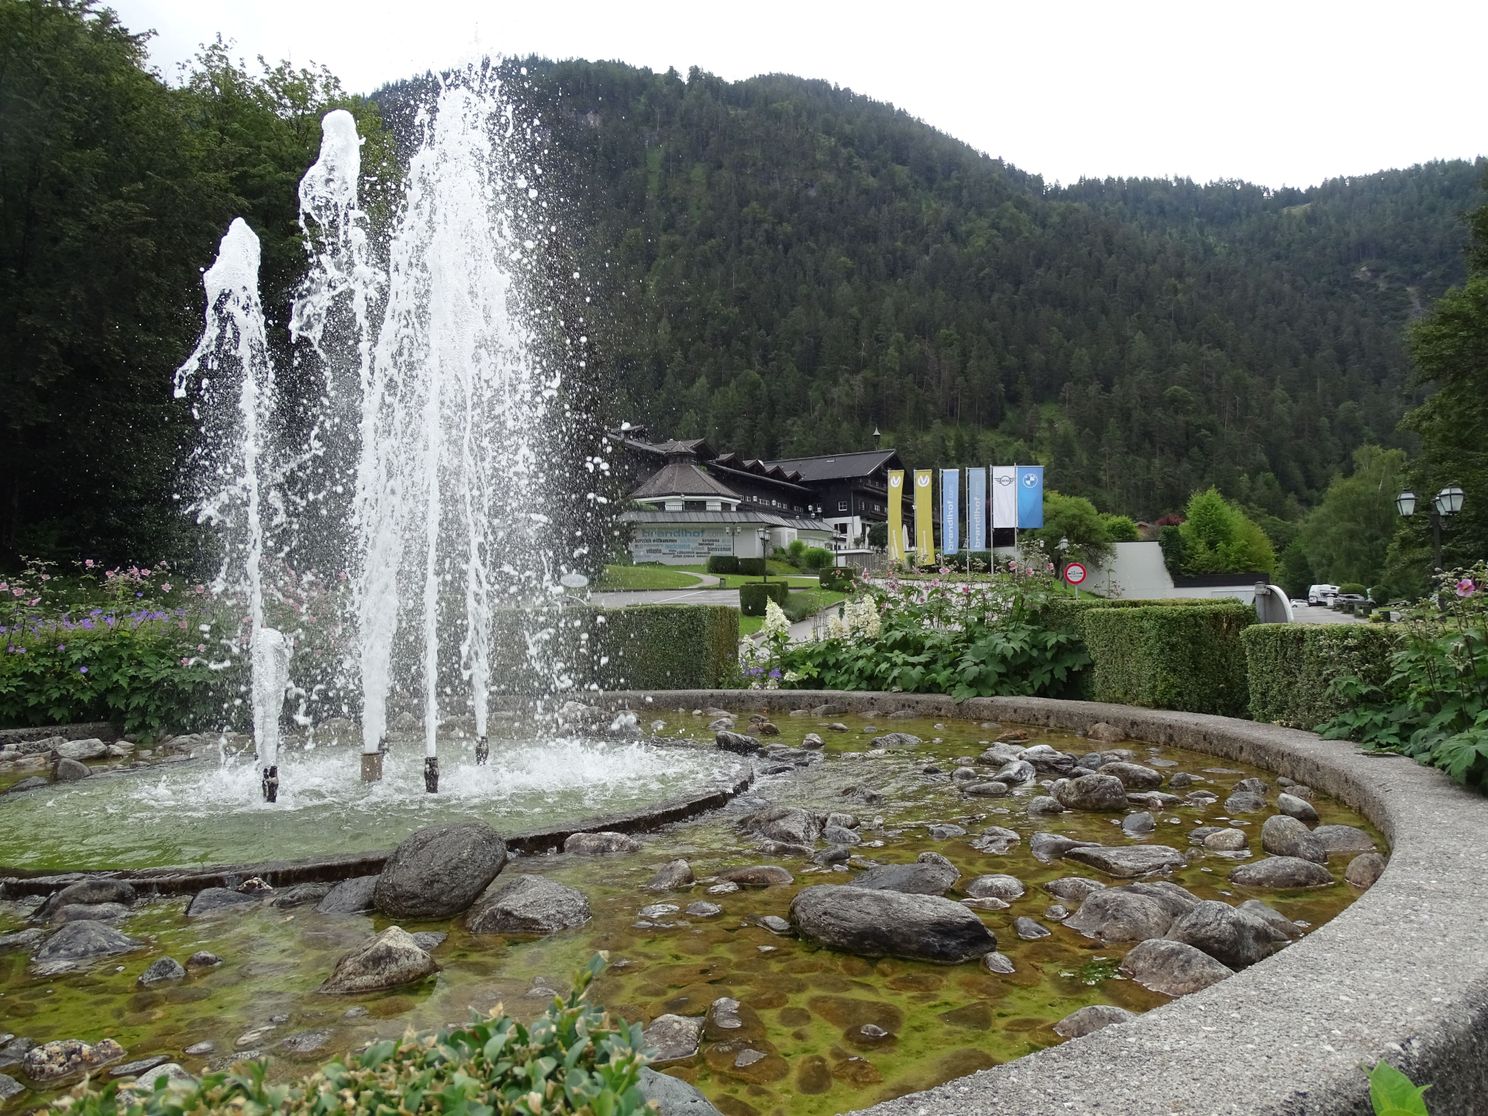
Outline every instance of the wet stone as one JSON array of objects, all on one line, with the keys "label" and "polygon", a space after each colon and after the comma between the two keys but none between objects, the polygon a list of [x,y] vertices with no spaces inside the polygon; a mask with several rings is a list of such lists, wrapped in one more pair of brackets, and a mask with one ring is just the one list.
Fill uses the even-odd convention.
[{"label": "wet stone", "polygon": [[1122,830],[1129,835],[1144,835],[1152,833],[1155,829],[1156,824],[1151,813],[1146,811],[1142,811],[1126,816],[1122,822]]},{"label": "wet stone", "polygon": [[159,959],[150,965],[140,976],[137,981],[139,986],[146,987],[160,983],[180,980],[185,978],[186,970],[181,964],[169,957]]},{"label": "wet stone", "polygon": [[116,1065],[109,1069],[108,1076],[112,1078],[136,1076],[146,1071],[166,1063],[170,1058],[166,1055],[161,1054]]},{"label": "wet stone", "polygon": [[209,968],[222,964],[222,958],[215,954],[208,951],[198,951],[190,956],[185,964],[188,969],[197,968]]},{"label": "wet stone", "polygon": [[1002,975],[1011,974],[1016,971],[1012,960],[1006,955],[997,951],[993,951],[984,955],[982,963],[984,968],[991,973]]},{"label": "wet stone", "polygon": [[188,1046],[184,1049],[183,1053],[193,1056],[203,1056],[213,1053],[216,1049],[214,1041],[202,1041]]},{"label": "wet stone", "polygon": [[1309,825],[1315,824],[1320,820],[1318,812],[1312,803],[1303,798],[1291,793],[1280,793],[1277,799],[1277,809],[1283,814],[1294,818]]},{"label": "wet stone", "polygon": [[1030,941],[1050,937],[1052,932],[1033,919],[1026,917],[1018,917],[1013,920],[1013,929],[1020,939]]},{"label": "wet stone", "polygon": [[4,1073],[0,1073],[0,1103],[10,1100],[26,1091],[25,1086],[14,1078]]},{"label": "wet stone", "polygon": [[1111,1005],[1092,1005],[1080,1009],[1068,1015],[1053,1025],[1054,1032],[1067,1039],[1081,1037],[1108,1026],[1124,1022],[1136,1017],[1133,1012]]},{"label": "wet stone", "polygon": [[332,1032],[328,1030],[311,1030],[288,1036],[278,1044],[278,1049],[292,1057],[307,1057],[320,1054],[329,1046],[332,1038]]},{"label": "wet stone", "polygon": [[1356,888],[1365,889],[1370,887],[1378,880],[1386,865],[1385,858],[1375,851],[1356,855],[1347,865],[1344,875],[1345,881]]},{"label": "wet stone", "polygon": [[1241,830],[1233,828],[1220,828],[1206,835],[1202,842],[1204,848],[1215,851],[1235,852],[1247,848],[1248,842],[1247,835]]},{"label": "wet stone", "polygon": [[665,1014],[654,1019],[643,1033],[646,1044],[653,1051],[652,1064],[658,1064],[690,1058],[698,1052],[704,1025],[704,1017]]}]

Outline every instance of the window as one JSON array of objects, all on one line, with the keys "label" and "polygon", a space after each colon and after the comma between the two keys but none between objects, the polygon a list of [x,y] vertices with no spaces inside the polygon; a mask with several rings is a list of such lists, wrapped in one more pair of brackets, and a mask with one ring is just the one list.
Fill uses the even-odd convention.
[{"label": "window", "polygon": [[844,500],[840,500],[838,503],[838,512],[848,512],[848,501]]}]

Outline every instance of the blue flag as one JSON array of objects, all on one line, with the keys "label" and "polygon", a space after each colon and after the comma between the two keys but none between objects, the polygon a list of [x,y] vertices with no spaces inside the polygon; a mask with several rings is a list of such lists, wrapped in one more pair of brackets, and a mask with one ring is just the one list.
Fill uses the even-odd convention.
[{"label": "blue flag", "polygon": [[942,554],[953,554],[960,550],[959,529],[959,469],[942,469],[941,474],[942,513],[941,515]]},{"label": "blue flag", "polygon": [[1016,466],[1016,484],[1017,516],[1016,525],[1018,529],[1029,529],[1043,527],[1043,466]]},{"label": "blue flag", "polygon": [[982,467],[967,469],[967,549],[974,552],[988,549],[987,536],[987,470]]}]

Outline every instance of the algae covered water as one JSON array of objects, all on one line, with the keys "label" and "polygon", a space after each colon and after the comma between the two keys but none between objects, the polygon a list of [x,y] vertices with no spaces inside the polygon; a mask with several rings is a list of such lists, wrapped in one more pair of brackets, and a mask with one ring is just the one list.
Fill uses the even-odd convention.
[{"label": "algae covered water", "polygon": [[[550,876],[587,894],[595,919],[584,928],[537,940],[467,933],[459,922],[404,926],[449,933],[433,953],[443,971],[420,985],[353,1000],[315,992],[338,957],[389,923],[381,917],[259,907],[221,919],[186,920],[184,898],[137,907],[121,927],[151,946],[72,975],[37,978],[20,952],[0,953],[0,1012],[8,1029],[36,1040],[115,1037],[133,1058],[163,1053],[195,1072],[253,1054],[269,1057],[271,1075],[289,1075],[375,1038],[457,1021],[501,1004],[514,1015],[532,1017],[594,951],[607,950],[611,963],[596,985],[596,999],[642,1026],[664,1013],[702,1017],[719,998],[738,1000],[741,1028],[705,1028],[698,1054],[657,1068],[695,1084],[727,1116],[810,1116],[863,1107],[1058,1043],[1051,1025],[1081,1006],[1107,1003],[1140,1012],[1167,1000],[1115,971],[1128,946],[1099,944],[1061,924],[1042,885],[1057,877],[1100,875],[1067,861],[1039,862],[1027,851],[1032,833],[1043,830],[1113,845],[1160,843],[1188,851],[1187,833],[1199,825],[1235,825],[1247,834],[1252,852],[1198,851],[1167,878],[1205,899],[1262,898],[1288,917],[1315,928],[1346,906],[1356,893],[1346,885],[1271,895],[1240,891],[1226,880],[1234,865],[1259,856],[1261,812],[1227,818],[1223,800],[1240,779],[1274,777],[1246,765],[1170,748],[1123,742],[1136,761],[1191,775],[1218,800],[1152,810],[1156,832],[1135,838],[1122,833],[1120,814],[1073,813],[1029,819],[1026,794],[995,800],[963,796],[949,778],[958,757],[977,754],[1000,733],[985,726],[912,720],[874,723],[848,714],[845,732],[826,732],[817,718],[779,718],[784,742],[793,743],[810,730],[827,736],[824,760],[794,772],[762,775],[750,795],[715,813],[643,837],[641,852],[603,857],[552,855],[518,858],[505,872]],[[784,917],[800,888],[849,881],[856,874],[796,857],[763,855],[737,823],[765,801],[851,814],[858,825],[860,862],[903,863],[931,850],[946,856],[961,873],[959,886],[986,872],[1015,875],[1027,890],[1005,910],[978,911],[1016,971],[998,975],[975,963],[949,966],[890,959],[868,959],[816,947],[770,929],[767,916]],[[220,954],[224,963],[162,990],[140,991],[134,982],[152,960],[204,949]],[[714,891],[720,872],[761,863],[779,863],[794,877],[787,885]],[[656,893],[644,889],[659,866],[678,857],[688,860],[698,881],[691,889]],[[717,757],[701,716],[668,710],[669,729],[695,736],[698,756]],[[971,842],[990,826],[1004,826],[1022,836],[1004,855],[978,850]],[[873,749],[868,742],[890,728],[923,738],[916,748]],[[1091,743],[1032,728],[1028,739],[1081,755]],[[1353,812],[1317,797],[1322,822],[1369,827]],[[1047,938],[1024,942],[1012,927],[1024,915],[1051,931]],[[22,925],[23,908],[0,904],[0,932]],[[324,850],[306,839],[276,852],[286,858]]]}]

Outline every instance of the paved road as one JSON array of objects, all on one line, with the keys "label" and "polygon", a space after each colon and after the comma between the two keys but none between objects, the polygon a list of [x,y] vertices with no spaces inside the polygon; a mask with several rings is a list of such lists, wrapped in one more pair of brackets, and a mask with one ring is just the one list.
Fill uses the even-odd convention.
[{"label": "paved road", "polygon": [[689,589],[593,592],[589,596],[589,601],[597,605],[612,606],[643,604],[678,604],[739,606],[739,591],[713,588],[693,588]]},{"label": "paved road", "polygon": [[1305,603],[1293,606],[1294,620],[1299,623],[1324,624],[1351,624],[1364,622],[1362,618],[1323,606],[1312,606]]}]

